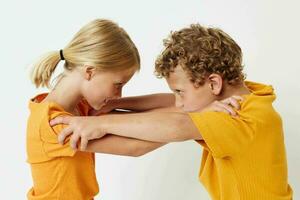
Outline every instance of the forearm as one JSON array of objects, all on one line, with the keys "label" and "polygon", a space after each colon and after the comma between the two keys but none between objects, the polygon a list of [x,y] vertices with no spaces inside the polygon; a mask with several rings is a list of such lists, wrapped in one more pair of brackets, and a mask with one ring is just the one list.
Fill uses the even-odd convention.
[{"label": "forearm", "polygon": [[197,129],[190,118],[188,114],[183,112],[151,112],[147,113],[141,113],[126,115],[107,115],[99,116],[98,121],[98,125],[100,129],[105,132],[110,134],[133,138],[150,141],[159,142],[167,142],[182,141],[192,139],[200,140],[201,136]]},{"label": "forearm", "polygon": [[126,97],[118,99],[112,100],[113,107],[119,109],[123,109],[137,111],[145,111],[153,109],[166,107],[170,107],[175,105],[175,98],[174,94],[170,93],[159,93],[157,94],[153,94],[140,96],[130,97]]},{"label": "forearm", "polygon": [[164,145],[165,145],[165,143],[161,143],[146,141],[118,136],[112,135],[106,135],[106,136],[100,139],[89,141],[86,151],[100,153],[113,154],[118,155],[129,156],[138,157],[136,156],[141,156],[158,148]]}]

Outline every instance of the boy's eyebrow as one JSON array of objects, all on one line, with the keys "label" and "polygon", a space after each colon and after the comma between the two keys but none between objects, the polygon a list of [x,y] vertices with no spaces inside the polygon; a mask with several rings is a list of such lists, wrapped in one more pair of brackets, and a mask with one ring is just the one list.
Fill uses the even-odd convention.
[{"label": "boy's eyebrow", "polygon": [[171,88],[170,87],[171,91],[175,92],[179,91],[183,91],[181,89],[175,88]]}]

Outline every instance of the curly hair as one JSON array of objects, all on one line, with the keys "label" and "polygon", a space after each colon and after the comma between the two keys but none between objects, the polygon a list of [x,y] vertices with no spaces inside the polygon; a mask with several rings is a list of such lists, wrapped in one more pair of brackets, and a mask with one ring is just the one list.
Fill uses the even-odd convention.
[{"label": "curly hair", "polygon": [[182,29],[178,31],[172,32],[168,38],[164,40],[164,44],[165,48],[162,53],[158,57],[155,63],[155,74],[160,78],[169,76],[170,72],[173,72],[177,65],[181,65],[190,77],[192,82],[201,85],[204,83],[207,76],[213,73],[217,73],[225,80],[232,85],[239,83],[245,79],[245,74],[243,73],[242,58],[242,53],[241,49],[238,45],[228,34],[217,28],[209,28],[196,24],[192,24],[190,27]]}]

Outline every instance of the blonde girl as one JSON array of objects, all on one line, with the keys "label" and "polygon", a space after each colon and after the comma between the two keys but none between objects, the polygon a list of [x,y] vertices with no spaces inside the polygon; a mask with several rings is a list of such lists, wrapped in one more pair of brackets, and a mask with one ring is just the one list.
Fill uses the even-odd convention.
[{"label": "blonde girl", "polygon": [[68,143],[61,145],[57,143],[57,135],[65,126],[59,125],[51,128],[48,121],[60,115],[87,116],[94,110],[102,108],[109,100],[121,97],[122,88],[140,68],[140,60],[138,50],[126,32],[113,21],[102,19],[97,19],[82,27],[79,31],[65,48],[59,51],[53,51],[43,56],[34,66],[31,75],[32,82],[38,87],[50,87],[50,80],[59,62],[64,60],[64,72],[58,76],[56,85],[48,93],[40,94],[30,100],[29,104],[30,114],[27,127],[27,160],[30,165],[33,181],[33,186],[27,194],[28,199],[37,200],[63,199],[82,200],[92,199],[99,191],[95,173],[95,165],[94,152],[98,152],[134,156],[162,145],[161,144],[114,136],[109,136],[96,142],[91,142],[85,152],[77,151],[70,148]]}]

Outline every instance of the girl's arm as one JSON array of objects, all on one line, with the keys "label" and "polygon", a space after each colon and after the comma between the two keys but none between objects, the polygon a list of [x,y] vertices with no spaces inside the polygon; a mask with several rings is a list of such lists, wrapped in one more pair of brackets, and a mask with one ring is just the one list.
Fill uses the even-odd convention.
[{"label": "girl's arm", "polygon": [[[89,141],[87,147],[86,151],[98,153],[104,153],[117,155],[130,156],[136,157],[141,156],[154,150],[166,144],[167,143],[160,143],[130,138],[113,135],[107,135],[102,138]],[[172,107],[170,108],[166,108],[154,109],[147,112],[164,112],[173,110],[177,110],[177,108]],[[113,112],[116,114],[124,114],[127,112]]]},{"label": "girl's arm", "polygon": [[[61,116],[51,120],[50,124],[53,126],[57,124],[65,124],[70,125],[59,134],[58,139],[60,143],[63,143],[66,137],[72,134],[70,141],[70,145],[75,149],[77,148],[77,144],[80,138],[80,147],[83,151],[87,145],[89,140],[100,138],[107,134],[111,134],[128,137],[157,142],[166,142],[181,141],[191,139],[200,140],[202,139],[201,135],[195,126],[188,114],[179,110],[180,111],[173,111],[139,113],[124,115],[117,114],[113,115],[106,115],[94,117],[79,117]],[[214,102],[208,106],[205,110],[209,110],[228,113],[234,115],[236,114],[231,105],[239,110],[239,105],[236,99],[229,98],[219,102],[219,101]]]},{"label": "girl's arm", "polygon": [[164,112],[154,112],[130,114],[126,115],[120,114],[105,115],[92,117],[82,117],[60,116],[50,121],[51,126],[58,124],[67,124],[69,126],[61,131],[58,136],[59,143],[63,144],[66,137],[72,134],[70,138],[70,145],[73,149],[77,149],[78,142],[80,141],[80,150],[84,151],[88,145],[88,141],[94,139],[101,138],[107,134],[111,134],[121,136],[163,143],[192,139],[201,140],[202,138],[200,134],[187,113],[179,112]]},{"label": "girl's arm", "polygon": [[107,135],[103,137],[104,138],[89,141],[86,151],[100,153],[114,154],[116,155],[131,156],[136,157],[141,156],[154,150],[166,144],[167,143],[161,143],[146,141],[130,138],[123,137],[112,135]]},{"label": "girl's arm", "polygon": [[170,93],[157,93],[159,94],[154,94],[139,96],[129,97],[125,97],[123,98],[110,100],[104,107],[95,113],[92,114],[95,115],[103,113],[107,113],[115,109],[120,109],[129,110],[137,112],[148,111],[154,109],[175,106],[175,98],[174,94]]}]

